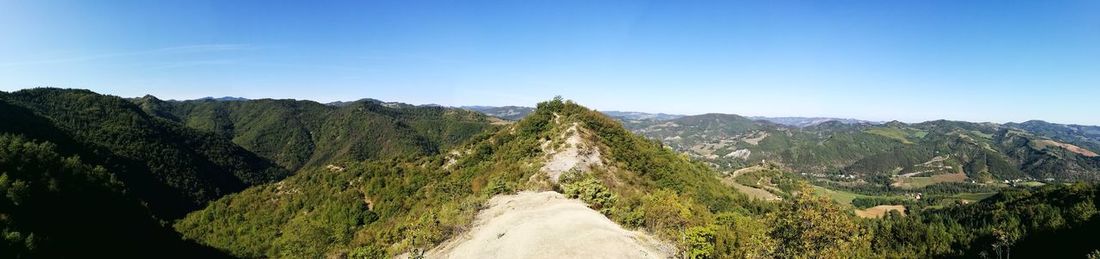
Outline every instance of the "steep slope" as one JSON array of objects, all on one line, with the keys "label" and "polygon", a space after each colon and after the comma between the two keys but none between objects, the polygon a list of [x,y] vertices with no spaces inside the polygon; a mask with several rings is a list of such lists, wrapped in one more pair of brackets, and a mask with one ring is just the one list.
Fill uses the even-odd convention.
[{"label": "steep slope", "polygon": [[104,167],[87,164],[77,156],[63,156],[57,152],[58,148],[54,143],[31,141],[23,137],[0,133],[0,219],[0,258],[71,258],[86,257],[109,258],[143,258],[158,257],[181,258],[215,258],[226,257],[215,250],[182,240],[178,235],[160,224],[140,201],[126,195],[126,186]]},{"label": "steep slope", "polygon": [[1100,152],[1100,126],[1075,125],[1073,124],[1059,124],[1036,120],[1019,123],[1008,123],[1004,126],[1020,129],[1037,135],[1044,136],[1056,141],[1074,145],[1078,148],[1093,153]]},{"label": "steep slope", "polygon": [[187,128],[179,124],[146,114],[137,106],[121,98],[96,94],[90,91],[40,88],[0,94],[0,116],[6,117],[4,121],[19,122],[0,125],[0,133],[19,134],[31,139],[56,143],[62,155],[79,155],[92,163],[104,166],[127,185],[127,191],[146,203],[159,218],[172,219],[198,208],[206,202],[253,185],[275,181],[288,175],[287,171],[225,139],[212,134]]},{"label": "steep slope", "polygon": [[[187,237],[243,257],[306,257],[331,256],[372,257],[404,254],[419,255],[454,237],[480,235],[471,228],[481,208],[494,196],[525,191],[558,191],[567,197],[579,199],[606,218],[628,229],[644,230],[659,239],[672,241],[681,253],[701,252],[716,253],[713,242],[728,244],[750,243],[749,239],[737,239],[730,225],[712,226],[719,218],[740,220],[739,228],[761,224],[743,215],[765,210],[766,204],[754,203],[719,182],[716,173],[665,148],[661,144],[629,133],[615,120],[570,102],[555,100],[539,104],[536,110],[522,120],[497,131],[479,136],[445,154],[422,158],[348,163],[328,169],[309,169],[278,183],[259,186],[220,200],[178,222],[175,228]],[[547,163],[575,155],[586,158],[547,168]],[[702,244],[682,240],[684,228],[693,229],[690,235],[702,238]],[[560,173],[556,182],[551,174]]]},{"label": "steep slope", "polygon": [[162,101],[151,96],[133,100],[149,113],[182,123],[192,128],[214,132],[255,153],[272,160],[288,170],[295,171],[304,167],[322,167],[334,162],[362,160],[380,158],[413,157],[437,154],[490,127],[490,122],[484,115],[457,109],[427,106],[415,106],[367,99],[335,105],[326,105],[310,101],[282,100],[269,99],[224,101],[211,100],[175,101]]}]

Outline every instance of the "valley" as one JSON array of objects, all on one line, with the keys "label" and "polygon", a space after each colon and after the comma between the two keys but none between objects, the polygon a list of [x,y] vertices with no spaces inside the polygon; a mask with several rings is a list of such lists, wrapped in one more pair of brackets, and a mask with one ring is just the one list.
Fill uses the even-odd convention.
[{"label": "valley", "polygon": [[0,0],[0,255],[0,259],[102,258],[443,259],[607,258],[612,259],[1082,258],[1100,259],[1100,119],[1091,108],[1100,90],[1100,1],[630,1],[222,1],[216,0],[146,1]]},{"label": "valley", "polygon": [[[132,250],[135,256],[161,251],[200,257],[272,258],[558,258],[569,255],[615,258],[658,258],[797,257],[808,254],[828,258],[873,257],[886,253],[906,257],[972,257],[1004,247],[997,238],[1011,232],[1014,255],[1036,255],[1041,247],[1058,247],[1061,255],[1080,255],[1096,249],[1094,244],[1066,241],[1097,228],[1097,157],[1091,155],[1094,137],[1051,133],[1051,125],[1034,132],[1015,125],[940,121],[913,124],[815,120],[811,125],[786,125],[724,113],[684,116],[622,112],[616,118],[560,98],[542,102],[519,117],[498,118],[457,108],[411,105],[370,99],[334,104],[292,100],[214,99],[167,102],[151,96],[127,99],[80,90],[42,88],[0,94],[0,118],[20,124],[1,124],[0,185],[5,192],[0,219],[12,257],[65,255],[57,252],[81,247],[91,254],[106,255],[135,243],[151,250]],[[54,229],[47,222],[67,220],[43,203],[117,208],[118,219],[90,218]],[[92,239],[89,232],[68,232],[84,225],[133,231],[97,237],[93,248],[72,241]],[[157,238],[134,240],[129,232]],[[65,165],[39,169],[28,164]]]}]

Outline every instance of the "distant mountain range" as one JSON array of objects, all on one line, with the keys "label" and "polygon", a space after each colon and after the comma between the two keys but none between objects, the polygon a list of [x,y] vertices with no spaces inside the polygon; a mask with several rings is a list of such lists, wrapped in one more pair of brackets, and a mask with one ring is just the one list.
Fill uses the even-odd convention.
[{"label": "distant mountain range", "polygon": [[492,106],[463,106],[459,108],[480,112],[490,116],[512,121],[516,121],[526,116],[535,110],[531,107],[513,106],[502,106],[498,107]]},{"label": "distant mountain range", "polygon": [[795,171],[834,181],[851,182],[848,186],[858,186],[870,182],[872,186],[887,187],[922,186],[933,182],[998,182],[1021,179],[1056,181],[1098,180],[1100,174],[1100,127],[1056,124],[1039,121],[1002,124],[938,120],[911,124],[894,121],[885,123],[833,121],[817,122],[810,126],[789,126],[730,114],[704,114],[663,121],[624,124],[634,132],[659,140],[673,148],[723,169],[736,169],[765,161],[780,164]]},{"label": "distant mountain range", "polygon": [[834,121],[846,124],[880,124],[883,122],[861,120],[857,119],[843,118],[815,117],[772,117],[752,116],[751,119],[756,120],[763,120],[778,124],[797,127],[807,127]]},{"label": "distant mountain range", "polygon": [[249,99],[242,97],[234,97],[230,96],[218,97],[211,97],[207,96],[209,97],[198,98],[200,99],[195,99],[192,101],[245,101],[249,100]]},{"label": "distant mountain range", "polygon": [[[755,116],[747,118],[754,120],[760,120],[787,126],[800,127],[806,127],[832,121],[836,121],[846,124],[879,124],[883,122],[844,118],[814,117],[772,117]],[[487,115],[513,121],[521,119],[535,109],[531,107],[513,106],[463,106],[458,108],[481,112]],[[603,111],[601,112],[611,117],[625,121],[644,121],[646,120],[659,121],[671,120],[689,116],[680,114],[652,113],[627,111]]]},{"label": "distant mountain range", "polygon": [[[217,258],[392,258],[396,256],[482,258],[487,256],[460,256],[473,249],[495,254],[497,247],[531,255],[531,244],[551,250],[567,246],[546,244],[567,240],[588,250],[637,253],[639,246],[648,255],[694,254],[706,258],[786,258],[807,255],[825,258],[860,258],[884,253],[903,258],[977,258],[1002,245],[1003,233],[1013,233],[1012,253],[1027,258],[1044,256],[1071,258],[1100,249],[1090,237],[1099,230],[1100,127],[1032,121],[1002,124],[937,120],[917,124],[820,118],[760,118],[726,114],[678,115],[631,112],[598,112],[559,98],[530,107],[448,107],[387,102],[372,99],[324,104],[309,100],[217,98],[166,102],[151,95],[127,99],[83,90],[38,88],[0,94],[0,160],[0,258],[143,257]],[[592,225],[575,220],[575,210],[624,230],[640,233],[637,239],[614,232],[626,240],[651,240],[622,249],[606,249],[609,241],[586,234]],[[483,215],[511,215],[520,204],[542,211],[570,211],[569,215],[538,218],[508,216],[508,232],[484,231],[503,221],[485,221]],[[492,202],[535,193],[547,197],[573,198],[570,209],[543,202]],[[521,230],[534,223],[549,223],[560,235]],[[786,233],[802,227],[831,230],[812,235]],[[510,206],[504,214],[494,214],[495,203]],[[505,123],[484,113],[519,120]],[[808,241],[827,245],[806,248]]]}]

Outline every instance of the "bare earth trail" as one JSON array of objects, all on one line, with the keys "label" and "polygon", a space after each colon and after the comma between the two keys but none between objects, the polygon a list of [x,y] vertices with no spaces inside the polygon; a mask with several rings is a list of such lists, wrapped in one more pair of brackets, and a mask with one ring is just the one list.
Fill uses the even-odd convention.
[{"label": "bare earth trail", "polygon": [[479,213],[470,231],[445,242],[425,254],[425,258],[668,258],[672,256],[674,248],[644,233],[626,230],[596,211],[589,208],[581,201],[567,198],[556,192],[522,192],[515,195],[496,196],[489,201],[488,207]]},{"label": "bare earth trail", "polygon": [[[676,254],[675,246],[657,239],[643,232],[626,230],[599,212],[590,208],[581,200],[569,199],[557,192],[533,192],[527,191],[512,195],[495,195],[478,214],[467,232],[460,234],[425,252],[425,258],[534,258],[670,258]],[[584,136],[591,134],[577,123],[560,123],[560,115],[554,114],[557,127],[566,127],[556,141],[545,140],[540,146],[546,155],[540,170],[553,184],[557,184],[559,176],[570,171],[588,172],[592,168],[604,166],[601,150]]]}]

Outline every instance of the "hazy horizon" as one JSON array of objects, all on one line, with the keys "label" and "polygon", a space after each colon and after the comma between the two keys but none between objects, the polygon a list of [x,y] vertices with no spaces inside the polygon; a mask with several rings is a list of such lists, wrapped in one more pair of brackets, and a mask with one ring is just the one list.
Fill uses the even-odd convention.
[{"label": "hazy horizon", "polygon": [[577,1],[531,2],[332,2],[307,6],[259,1],[160,1],[154,2],[0,1],[0,31],[8,39],[0,43],[0,90],[9,91],[34,87],[81,88],[130,98],[150,94],[163,99],[193,99],[210,96],[305,99],[326,102],[368,98],[414,104],[528,106],[559,95],[595,109],[677,114],[729,113],[748,116],[853,118],[865,120],[917,122],[941,119],[981,122],[1020,122],[1034,119],[1067,124],[1100,125],[1100,119],[1087,108],[1100,92],[1100,1],[1003,2],[999,1],[785,2],[719,2],[684,4],[638,1],[595,2]]}]

